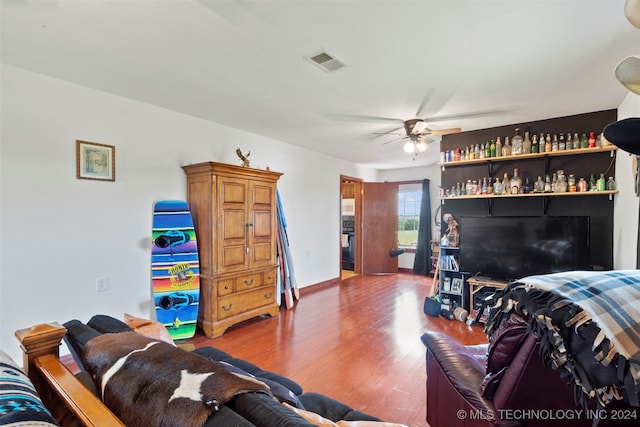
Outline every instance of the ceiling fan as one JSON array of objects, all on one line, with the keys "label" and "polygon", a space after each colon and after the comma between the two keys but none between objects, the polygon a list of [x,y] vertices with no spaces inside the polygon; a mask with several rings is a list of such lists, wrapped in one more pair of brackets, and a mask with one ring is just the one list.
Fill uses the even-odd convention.
[{"label": "ceiling fan", "polygon": [[[382,144],[384,145],[404,139],[407,139],[403,147],[404,151],[413,155],[414,160],[419,153],[426,151],[428,144],[435,141],[435,140],[427,138],[428,135],[446,135],[461,132],[461,128],[452,128],[437,130],[428,129],[428,124],[424,119],[415,118],[414,119],[404,120],[403,125],[406,135],[384,143]],[[395,129],[391,131],[380,133],[383,134],[391,134],[399,129]]]}]

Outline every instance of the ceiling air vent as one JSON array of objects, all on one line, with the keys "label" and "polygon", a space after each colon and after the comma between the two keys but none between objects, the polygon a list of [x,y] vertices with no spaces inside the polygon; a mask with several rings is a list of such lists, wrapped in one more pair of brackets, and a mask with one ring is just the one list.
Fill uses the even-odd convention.
[{"label": "ceiling air vent", "polygon": [[304,58],[309,61],[313,64],[317,66],[326,72],[331,72],[336,71],[342,68],[346,67],[346,64],[338,59],[333,55],[325,51],[321,51],[321,52],[309,57]]}]

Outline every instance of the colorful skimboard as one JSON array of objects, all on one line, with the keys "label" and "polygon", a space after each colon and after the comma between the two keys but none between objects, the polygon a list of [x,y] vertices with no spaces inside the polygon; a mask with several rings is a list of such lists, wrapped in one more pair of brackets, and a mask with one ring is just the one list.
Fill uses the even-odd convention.
[{"label": "colorful skimboard", "polygon": [[198,309],[200,276],[197,243],[192,218],[187,203],[183,201],[171,200],[155,202],[154,207],[152,237],[152,283],[157,321],[165,325],[174,340],[190,339],[195,333]]}]

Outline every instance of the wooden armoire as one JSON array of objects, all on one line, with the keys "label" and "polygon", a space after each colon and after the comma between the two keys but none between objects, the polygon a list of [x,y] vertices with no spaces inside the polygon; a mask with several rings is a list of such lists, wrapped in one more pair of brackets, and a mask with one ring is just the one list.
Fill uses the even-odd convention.
[{"label": "wooden armoire", "polygon": [[200,300],[198,323],[206,335],[211,338],[221,336],[228,327],[253,317],[264,315],[277,316],[280,308],[276,302],[276,185],[281,173],[212,162],[182,166],[187,176],[187,200],[193,217],[200,255]]}]

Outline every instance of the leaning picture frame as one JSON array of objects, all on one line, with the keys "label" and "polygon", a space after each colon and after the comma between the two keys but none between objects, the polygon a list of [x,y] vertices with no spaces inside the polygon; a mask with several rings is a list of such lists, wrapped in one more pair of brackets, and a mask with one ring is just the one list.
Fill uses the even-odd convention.
[{"label": "leaning picture frame", "polygon": [[115,146],[85,141],[76,140],[76,165],[77,179],[83,179],[109,181],[115,181]]},{"label": "leaning picture frame", "polygon": [[451,288],[451,292],[457,293],[460,294],[462,293],[462,278],[454,278],[452,279]]}]

